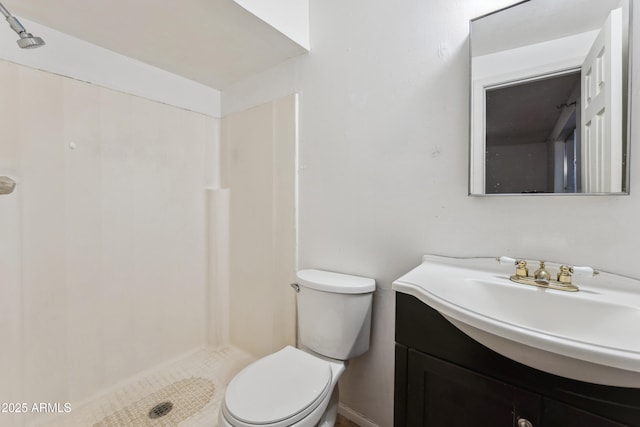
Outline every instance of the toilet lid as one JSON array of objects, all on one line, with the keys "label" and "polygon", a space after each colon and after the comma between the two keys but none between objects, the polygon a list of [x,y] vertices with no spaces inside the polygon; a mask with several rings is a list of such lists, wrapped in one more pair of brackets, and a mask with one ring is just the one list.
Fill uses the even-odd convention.
[{"label": "toilet lid", "polygon": [[315,409],[329,391],[332,375],[330,365],[321,359],[289,346],[253,363],[240,372],[230,383],[225,394],[225,407],[229,414],[240,421],[250,424],[269,424],[292,418],[298,415],[303,416]]}]

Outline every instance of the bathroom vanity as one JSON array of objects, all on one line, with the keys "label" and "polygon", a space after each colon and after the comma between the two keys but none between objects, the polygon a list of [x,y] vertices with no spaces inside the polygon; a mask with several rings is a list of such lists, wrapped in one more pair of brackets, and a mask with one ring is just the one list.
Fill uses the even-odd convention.
[{"label": "bathroom vanity", "polygon": [[608,272],[597,272],[591,268],[552,263],[540,263],[541,267],[530,276],[525,261],[508,258],[459,258],[425,255],[421,264],[394,282],[392,287],[396,292],[395,426],[465,427],[470,425],[484,427],[589,427],[640,426],[640,281]]},{"label": "bathroom vanity", "polygon": [[396,295],[395,402],[394,427],[433,426],[466,426],[563,427],[601,427],[640,426],[640,389],[634,388],[605,386],[563,378],[520,364],[493,351],[472,339],[455,327],[437,311],[415,297],[398,291]]}]

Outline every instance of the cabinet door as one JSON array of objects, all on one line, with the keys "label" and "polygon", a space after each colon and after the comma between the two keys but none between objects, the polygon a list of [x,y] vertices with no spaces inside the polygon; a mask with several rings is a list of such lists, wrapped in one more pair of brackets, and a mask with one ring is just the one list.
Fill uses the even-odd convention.
[{"label": "cabinet door", "polygon": [[[544,402],[543,418],[545,427],[627,427],[632,425],[618,423],[565,404],[545,397]],[[640,425],[640,419],[636,425]]]},{"label": "cabinet door", "polygon": [[526,419],[535,427],[540,426],[541,399],[538,395],[526,392],[504,383],[416,351],[409,349],[408,362],[407,415],[407,427],[425,426],[430,427],[461,427],[476,426],[517,427],[519,419]]}]

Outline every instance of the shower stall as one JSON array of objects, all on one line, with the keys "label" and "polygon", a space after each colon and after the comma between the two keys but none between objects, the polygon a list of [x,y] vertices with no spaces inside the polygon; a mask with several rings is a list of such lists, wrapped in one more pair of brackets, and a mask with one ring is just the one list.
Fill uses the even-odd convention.
[{"label": "shower stall", "polygon": [[0,382],[0,401],[27,403],[26,415],[13,409],[0,418],[0,425],[19,426],[52,414],[37,413],[33,406],[43,403],[46,412],[62,410],[70,403],[72,412],[80,402],[106,388],[144,370],[206,343],[208,316],[207,250],[204,187],[210,168],[216,167],[206,154],[213,152],[211,135],[216,132],[219,120],[7,62],[0,62],[0,122],[5,134],[0,144],[0,228],[0,341],[4,344],[0,364],[5,367]]},{"label": "shower stall", "polygon": [[[0,125],[4,132],[0,145],[0,341],[4,345],[0,357],[0,402],[14,402],[10,412],[0,414],[0,426],[79,425],[103,425],[121,411],[166,387],[197,374],[211,382],[191,381],[203,390],[220,391],[227,379],[253,356],[260,356],[293,341],[294,298],[288,286],[295,273],[295,96],[221,119],[211,117],[0,60]],[[108,410],[94,411],[95,399],[133,381],[151,388],[145,397],[127,391],[134,401],[111,403]],[[192,364],[150,386],[146,374],[185,356]],[[241,348],[239,357],[218,346],[229,343]],[[102,414],[103,420],[77,417],[86,413]],[[212,353],[215,360],[235,360],[222,366],[210,360]],[[217,406],[204,403],[203,410],[217,411]]]}]

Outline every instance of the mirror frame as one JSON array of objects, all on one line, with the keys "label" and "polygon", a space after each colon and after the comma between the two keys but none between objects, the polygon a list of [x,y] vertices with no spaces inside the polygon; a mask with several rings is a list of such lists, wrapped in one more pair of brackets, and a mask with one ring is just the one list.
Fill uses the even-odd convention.
[{"label": "mirror frame", "polygon": [[[623,130],[626,134],[626,145],[623,149],[623,164],[624,168],[623,191],[594,193],[583,192],[563,193],[486,193],[486,134],[482,135],[482,144],[476,144],[474,139],[479,127],[485,129],[486,123],[479,123],[474,114],[477,107],[484,111],[486,107],[485,102],[485,89],[490,88],[493,84],[479,84],[473,81],[472,29],[473,23],[478,20],[535,0],[521,0],[512,4],[469,20],[469,100],[469,127],[468,196],[492,197],[497,196],[617,196],[630,194],[630,160],[632,99],[633,42],[634,13],[633,0],[628,0],[628,42],[627,51],[628,59],[627,68],[626,109],[623,116]],[[575,62],[575,58],[570,58],[563,64],[556,63],[553,68],[538,67],[534,73],[522,74],[522,79],[514,78],[510,82],[530,80],[535,80],[548,75],[557,75],[574,71],[582,65]],[[509,84],[509,79],[494,83],[499,86]]]}]

